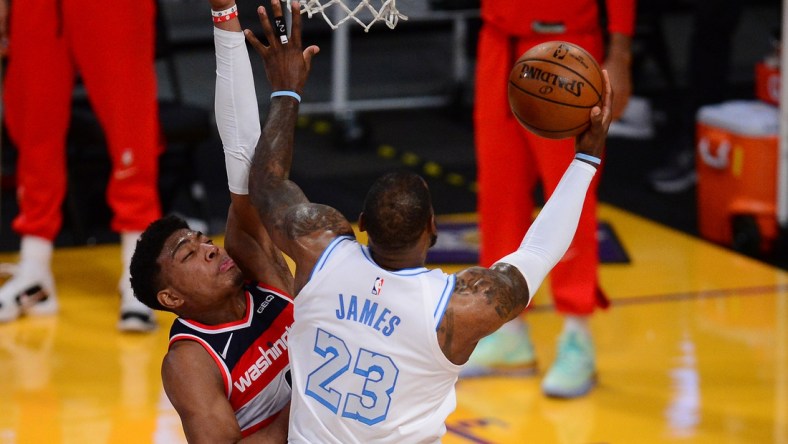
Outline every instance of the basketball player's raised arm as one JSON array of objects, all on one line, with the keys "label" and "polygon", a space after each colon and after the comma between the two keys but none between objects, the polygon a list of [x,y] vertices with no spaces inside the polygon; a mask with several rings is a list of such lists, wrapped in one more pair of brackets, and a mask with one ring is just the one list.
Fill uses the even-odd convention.
[{"label": "basketball player's raised arm", "polygon": [[443,351],[449,359],[458,364],[466,362],[478,341],[521,313],[527,306],[548,273],[566,252],[574,236],[587,191],[603,153],[607,133],[612,117],[612,91],[607,73],[603,71],[605,95],[602,107],[595,107],[591,112],[591,127],[576,137],[575,144],[577,154],[553,193],[529,229],[518,249],[497,262],[489,269],[474,267],[458,272],[454,293],[439,328],[438,335]]},{"label": "basketball player's raised arm", "polygon": [[[275,34],[265,9],[257,8],[267,46],[259,41],[249,30],[245,31],[247,39],[263,59],[267,78],[273,92],[268,113],[252,161],[249,184],[252,201],[275,244],[296,262],[295,290],[296,294],[306,282],[314,264],[326,246],[337,236],[353,233],[350,223],[336,209],[323,205],[310,203],[299,187],[289,179],[293,153],[295,128],[300,100],[309,71],[312,57],[320,50],[314,45],[302,50],[300,6],[298,2],[292,2],[292,32],[286,44]],[[282,6],[278,0],[272,0],[272,13],[278,16],[282,15]]]},{"label": "basketball player's raised arm", "polygon": [[[225,234],[225,246],[232,258],[244,273],[245,278],[262,282],[293,294],[293,277],[282,254],[270,239],[250,201],[248,194],[248,179],[252,156],[261,132],[257,101],[251,65],[243,32],[238,17],[214,23],[214,38],[216,62],[215,107],[216,120],[224,152],[231,202],[228,212]],[[210,0],[212,11],[226,11],[235,4],[235,0]]]}]

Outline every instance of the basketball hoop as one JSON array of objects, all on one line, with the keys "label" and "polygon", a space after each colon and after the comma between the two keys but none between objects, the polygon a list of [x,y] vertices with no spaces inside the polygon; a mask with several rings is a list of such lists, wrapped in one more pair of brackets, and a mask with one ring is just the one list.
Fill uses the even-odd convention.
[{"label": "basketball hoop", "polygon": [[374,22],[383,21],[390,29],[394,29],[400,19],[407,20],[407,16],[400,13],[396,6],[396,0],[321,0],[304,0],[300,0],[302,14],[306,13],[310,19],[315,15],[320,14],[332,29],[336,29],[347,21],[352,20],[362,26],[367,33]]}]

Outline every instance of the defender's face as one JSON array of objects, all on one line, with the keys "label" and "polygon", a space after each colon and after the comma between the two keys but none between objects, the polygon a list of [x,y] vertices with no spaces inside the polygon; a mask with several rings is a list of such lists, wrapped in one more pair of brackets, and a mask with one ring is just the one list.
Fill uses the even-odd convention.
[{"label": "defender's face", "polygon": [[230,295],[234,294],[242,284],[243,278],[242,273],[224,249],[217,246],[206,236],[199,232],[183,229],[172,234],[165,243],[158,260],[162,270],[162,275],[165,286],[179,294],[192,308],[208,307],[221,302]]}]

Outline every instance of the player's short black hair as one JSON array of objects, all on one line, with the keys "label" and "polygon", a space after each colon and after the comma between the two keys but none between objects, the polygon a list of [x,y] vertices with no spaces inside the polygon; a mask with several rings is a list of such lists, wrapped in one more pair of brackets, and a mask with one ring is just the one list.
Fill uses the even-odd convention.
[{"label": "player's short black hair", "polygon": [[153,222],[147,227],[138,240],[130,263],[130,280],[132,289],[136,298],[151,309],[169,311],[158,302],[157,294],[163,285],[160,274],[161,270],[158,259],[166,241],[172,234],[181,229],[189,229],[188,224],[182,219],[174,215],[170,215]]},{"label": "player's short black hair", "polygon": [[375,181],[369,190],[365,199],[363,210],[366,227],[369,237],[378,247],[393,251],[401,250],[413,245],[430,222],[433,213],[433,209],[429,190],[423,179],[418,175],[409,171],[396,171],[384,175]]}]

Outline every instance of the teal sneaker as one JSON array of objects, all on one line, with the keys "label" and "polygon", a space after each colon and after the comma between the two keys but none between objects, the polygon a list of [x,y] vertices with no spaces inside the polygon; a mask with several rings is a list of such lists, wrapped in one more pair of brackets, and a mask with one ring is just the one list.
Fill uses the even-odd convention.
[{"label": "teal sneaker", "polygon": [[589,336],[576,332],[563,333],[559,339],[557,358],[542,382],[542,390],[547,396],[561,398],[573,398],[582,396],[588,393],[596,383],[595,354],[593,343]]},{"label": "teal sneaker", "polygon": [[476,377],[496,374],[501,375],[519,376],[533,374],[536,370],[536,361],[535,352],[530,337],[527,324],[521,323],[522,328],[512,328],[499,330],[480,340],[468,361],[460,372],[460,377]]}]

